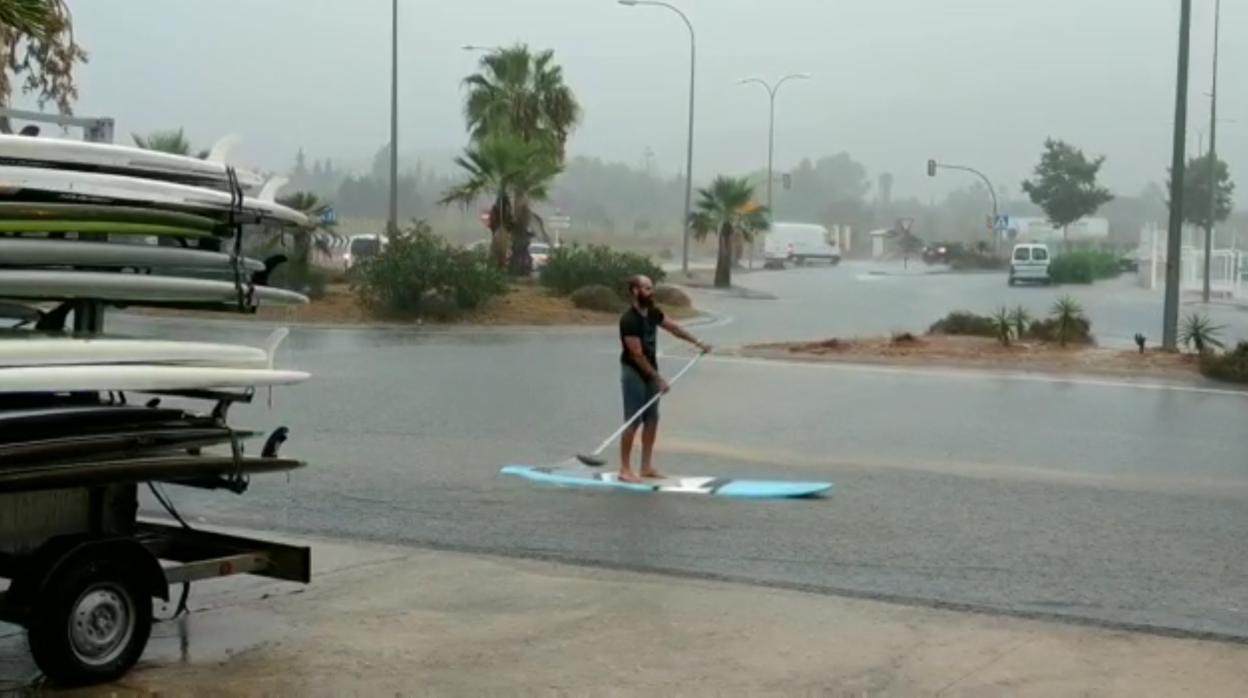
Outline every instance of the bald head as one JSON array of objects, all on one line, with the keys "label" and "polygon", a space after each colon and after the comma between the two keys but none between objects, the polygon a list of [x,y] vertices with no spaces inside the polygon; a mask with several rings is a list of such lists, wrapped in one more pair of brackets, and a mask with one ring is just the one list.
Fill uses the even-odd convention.
[{"label": "bald head", "polygon": [[649,307],[653,305],[653,282],[648,276],[642,275],[637,275],[630,278],[628,282],[628,288],[634,305],[642,307]]}]

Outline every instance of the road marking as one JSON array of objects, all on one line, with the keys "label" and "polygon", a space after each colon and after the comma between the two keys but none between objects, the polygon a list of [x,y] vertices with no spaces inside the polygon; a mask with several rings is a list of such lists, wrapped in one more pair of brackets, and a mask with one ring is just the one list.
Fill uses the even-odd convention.
[{"label": "road marking", "polygon": [[1181,392],[1233,397],[1248,399],[1248,391],[1177,384],[1141,382],[1095,378],[1083,376],[1061,376],[964,368],[927,368],[879,365],[866,363],[838,362],[820,362],[744,357],[710,356],[707,361],[721,363],[792,368],[803,368],[947,378],[969,378],[983,380],[1004,380],[1042,383]]}]

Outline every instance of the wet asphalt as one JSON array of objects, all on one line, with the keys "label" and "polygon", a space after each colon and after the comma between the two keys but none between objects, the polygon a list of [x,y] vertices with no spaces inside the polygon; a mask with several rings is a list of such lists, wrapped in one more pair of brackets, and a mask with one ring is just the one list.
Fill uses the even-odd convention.
[{"label": "wet asphalt", "polygon": [[[311,466],[290,476],[257,477],[245,496],[168,488],[183,514],[195,521],[289,530],[718,578],[901,601],[1248,640],[1248,397],[1211,384],[1173,385],[926,369],[773,363],[727,357],[704,360],[665,401],[659,466],[672,473],[833,481],[833,495],[810,501],[752,502],[709,497],[553,490],[497,475],[503,464],[551,464],[594,446],[620,422],[615,331],[609,329],[456,331],[295,329],[281,363],[312,371],[312,382],[276,393],[272,411],[261,401],[235,412],[235,424],[293,430],[283,454],[307,458]],[[1040,315],[1063,290],[1007,288],[998,276],[905,274],[895,267],[850,265],[745,276],[740,282],[776,297],[757,301],[700,291],[696,302],[716,314],[694,332],[719,345],[921,329],[949,309],[1024,304]],[[1160,296],[1117,282],[1075,292],[1106,343],[1160,330]],[[109,328],[114,332],[260,343],[267,327],[115,317]],[[1248,312],[1220,307],[1212,311],[1230,335],[1248,338]],[[674,340],[663,340],[669,374],[686,356]]]}]

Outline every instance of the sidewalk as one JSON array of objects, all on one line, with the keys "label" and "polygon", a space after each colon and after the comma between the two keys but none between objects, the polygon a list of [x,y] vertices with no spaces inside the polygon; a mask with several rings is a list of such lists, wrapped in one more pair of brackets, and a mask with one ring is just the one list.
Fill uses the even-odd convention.
[{"label": "sidewalk", "polygon": [[[144,660],[121,684],[79,695],[439,695],[524,694],[621,695],[786,694],[920,696],[945,695],[1248,696],[1248,647],[1132,634],[1042,622],[941,611],[746,586],[455,553],[319,540],[312,542],[316,571],[308,588],[247,578],[200,583],[192,590],[190,618],[158,625]],[[22,639],[0,631],[0,691],[29,667]]]}]

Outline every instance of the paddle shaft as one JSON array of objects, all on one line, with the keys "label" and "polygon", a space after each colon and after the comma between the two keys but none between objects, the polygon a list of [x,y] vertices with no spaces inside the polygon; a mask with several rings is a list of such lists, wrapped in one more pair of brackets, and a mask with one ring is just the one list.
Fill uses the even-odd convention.
[{"label": "paddle shaft", "polygon": [[[662,397],[662,392],[652,398],[635,413],[616,431],[612,434],[596,449],[592,452],[591,456],[598,456],[613,442],[617,439],[630,427],[651,407]],[[699,361],[704,354],[699,353],[668,382],[669,387],[673,385]]]}]

